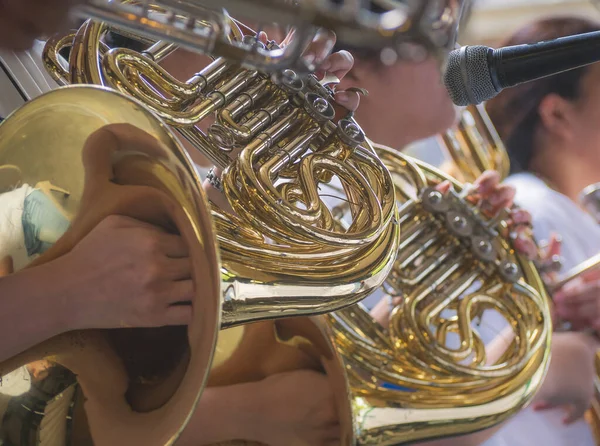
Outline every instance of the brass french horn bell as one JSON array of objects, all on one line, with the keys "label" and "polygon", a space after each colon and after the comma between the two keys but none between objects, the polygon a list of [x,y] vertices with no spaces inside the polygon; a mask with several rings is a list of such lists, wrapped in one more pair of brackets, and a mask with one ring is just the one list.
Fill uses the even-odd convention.
[{"label": "brass french horn bell", "polygon": [[[22,222],[24,227],[12,234],[24,234],[27,251],[22,251],[23,240],[4,240],[2,257],[11,256],[15,270],[37,266],[66,254],[105,217],[121,215],[149,222],[181,235],[188,244],[196,293],[192,301],[193,319],[188,327],[124,328],[109,330],[82,330],[61,334],[0,364],[0,401],[4,399],[1,438],[11,444],[37,444],[38,440],[65,442],[68,408],[78,385],[85,398],[84,406],[91,442],[97,446],[142,444],[161,446],[173,444],[194,410],[208,376],[220,321],[221,302],[220,275],[213,224],[207,201],[193,167],[186,153],[166,126],[142,104],[117,92],[95,86],[73,86],[46,93],[17,110],[0,125],[0,176],[4,198],[11,196],[16,208],[3,208],[3,219],[11,219],[15,212],[28,212],[28,197],[36,197],[40,218]],[[65,403],[54,423],[42,423],[50,404],[39,413],[34,398],[56,382],[60,383],[58,395],[52,395]],[[31,410],[27,425],[20,424],[20,410]],[[25,383],[19,381],[23,375],[31,378]]]}]

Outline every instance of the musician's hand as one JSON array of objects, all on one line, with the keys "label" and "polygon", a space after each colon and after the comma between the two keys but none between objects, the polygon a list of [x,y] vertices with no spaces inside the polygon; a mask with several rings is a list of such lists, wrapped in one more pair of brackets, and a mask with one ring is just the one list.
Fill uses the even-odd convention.
[{"label": "musician's hand", "polygon": [[591,328],[597,331],[600,330],[600,271],[597,270],[586,273],[573,280],[554,293],[553,298],[555,305],[555,310],[558,317],[562,320],[570,322],[574,330],[579,330]]},{"label": "musician's hand", "polygon": [[260,382],[260,386],[258,390],[262,396],[262,401],[256,409],[257,418],[256,423],[256,440],[270,446],[339,446],[340,438],[340,428],[335,406],[333,393],[325,376],[313,371],[301,370],[271,376]]},{"label": "musician's hand", "polygon": [[[333,53],[331,53],[336,40],[335,34],[330,31],[325,30],[321,30],[315,37],[311,43],[305,50],[302,57],[308,62],[314,64],[317,68],[315,75],[320,79],[326,74],[332,75],[336,77],[341,81],[353,67],[354,63],[354,58],[349,52],[344,50]],[[351,91],[347,91],[339,90],[334,96],[336,102],[346,110],[353,111],[358,108],[360,100],[358,93]],[[279,45],[283,47],[290,44],[296,34],[292,30]],[[259,40],[266,44],[268,39],[266,33],[262,32],[258,36]]]},{"label": "musician's hand", "polygon": [[570,424],[582,417],[590,405],[594,394],[595,364],[595,347],[583,333],[563,332],[554,335],[552,346],[552,353],[551,362],[543,384],[534,401],[533,409],[539,411],[562,407],[567,413],[562,421],[566,424]]},{"label": "musician's hand", "polygon": [[388,296],[385,296],[371,309],[370,314],[373,319],[379,323],[382,327],[387,329],[389,327],[390,317],[392,310],[402,302],[402,296],[396,296],[392,297],[391,302]]},{"label": "musician's hand", "polygon": [[[468,197],[471,201],[478,204],[482,211],[489,217],[494,217],[500,212],[505,209],[512,208],[516,191],[513,186],[501,183],[499,172],[493,171],[486,171],[474,181],[475,191]],[[510,218],[508,222],[509,227],[514,240],[514,246],[517,251],[533,260],[538,256],[538,249],[533,239],[531,232],[531,215],[527,210],[514,208],[510,210]],[[444,181],[437,186],[438,190],[445,194],[450,187],[450,182]]]},{"label": "musician's hand", "polygon": [[[506,184],[501,184],[499,172],[494,171],[486,171],[473,182],[474,190],[468,198],[472,203],[477,203],[486,214],[490,216],[494,216],[502,210],[513,206],[513,201],[516,191],[514,187]],[[450,189],[451,185],[450,181],[442,181],[436,188],[439,192],[446,193]]]},{"label": "musician's hand", "polygon": [[57,33],[67,19],[69,10],[72,5],[84,1],[68,0],[49,0],[45,1],[35,0],[0,0],[0,47],[16,51],[30,49],[35,39],[47,34]]},{"label": "musician's hand", "polygon": [[146,327],[188,324],[191,318],[191,305],[172,305],[181,302],[189,302],[192,298],[194,290],[191,274],[191,265],[186,244],[180,236],[167,234],[153,226],[127,217],[112,216],[105,219],[93,230],[69,253],[55,261],[61,263],[59,271],[64,272],[62,277],[55,279],[65,286],[65,303],[71,314],[69,329],[135,327]]}]

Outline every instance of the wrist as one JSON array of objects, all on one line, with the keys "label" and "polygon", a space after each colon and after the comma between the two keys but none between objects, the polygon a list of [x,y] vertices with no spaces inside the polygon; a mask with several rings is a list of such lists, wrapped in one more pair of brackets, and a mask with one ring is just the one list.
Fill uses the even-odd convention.
[{"label": "wrist", "polygon": [[37,275],[36,283],[40,284],[39,288],[43,291],[40,301],[45,312],[47,319],[57,334],[79,329],[88,328],[81,324],[74,297],[77,293],[78,288],[71,278],[72,276],[72,268],[63,256],[47,263],[35,267],[30,270]]},{"label": "wrist", "polygon": [[204,391],[192,418],[183,432],[177,443],[183,446],[197,446],[241,440],[253,442],[265,443],[263,423],[269,419],[262,403],[266,395],[261,393],[262,384],[256,382],[217,387],[208,387]]},{"label": "wrist", "polygon": [[56,296],[55,287],[58,279],[46,265],[40,265],[29,269],[25,269],[1,278],[0,283],[0,351],[0,360],[11,357],[31,347],[66,331],[65,314],[69,310],[56,304]]},{"label": "wrist", "polygon": [[269,377],[261,381],[241,384],[244,389],[241,393],[244,395],[244,400],[238,410],[240,419],[243,420],[240,424],[242,438],[247,440],[264,444],[270,444],[269,432],[274,428],[274,421],[277,415],[272,412],[277,409],[276,404],[271,397],[273,388],[269,384]]}]

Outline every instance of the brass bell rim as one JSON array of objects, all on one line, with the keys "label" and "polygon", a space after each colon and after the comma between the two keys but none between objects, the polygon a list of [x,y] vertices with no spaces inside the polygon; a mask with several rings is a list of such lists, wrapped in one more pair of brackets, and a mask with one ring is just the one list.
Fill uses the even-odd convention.
[{"label": "brass bell rim", "polygon": [[[194,191],[192,201],[196,209],[198,220],[194,227],[203,242],[190,250],[202,251],[209,269],[201,274],[208,282],[198,291],[193,302],[194,306],[192,320],[188,327],[189,360],[185,374],[178,383],[172,397],[163,405],[147,412],[122,411],[122,407],[112,413],[103,407],[97,412],[125,424],[119,417],[127,418],[134,413],[131,425],[135,429],[143,429],[144,421],[169,419],[172,425],[162,430],[153,425],[153,434],[157,437],[150,444],[160,445],[173,444],[190,419],[208,380],[221,322],[221,298],[220,255],[216,238],[216,230],[211,215],[209,203],[191,159],[167,125],[140,101],[107,87],[95,85],[71,85],[58,88],[43,94],[14,111],[0,124],[0,163],[12,166],[13,162],[6,163],[6,147],[15,139],[25,139],[37,133],[32,131],[22,133],[22,129],[34,122],[39,122],[44,119],[41,115],[50,113],[57,120],[73,114],[73,110],[80,109],[87,117],[92,116],[102,122],[98,129],[110,124],[128,123],[132,114],[137,115],[137,123],[160,136],[164,145],[174,152],[168,154],[177,159]],[[91,339],[90,349],[92,356],[97,353],[93,341],[97,338],[98,330],[81,330],[82,340]],[[69,344],[67,333],[59,344],[64,346]],[[32,183],[25,175],[25,183]],[[103,400],[104,394],[98,399]]]}]

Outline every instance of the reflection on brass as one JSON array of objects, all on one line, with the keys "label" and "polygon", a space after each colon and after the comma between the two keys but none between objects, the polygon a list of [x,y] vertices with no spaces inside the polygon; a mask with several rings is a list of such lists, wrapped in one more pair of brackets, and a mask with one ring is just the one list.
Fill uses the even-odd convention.
[{"label": "reflection on brass", "polygon": [[[48,262],[65,255],[104,218],[113,215],[127,216],[151,223],[181,235],[188,244],[197,293],[193,299],[193,320],[188,327],[72,331],[56,336],[0,364],[0,438],[6,445],[65,444],[72,429],[88,432],[96,446],[107,446],[139,444],[160,446],[173,444],[193,411],[207,378],[219,326],[221,291],[214,230],[208,204],[186,153],[163,123],[139,103],[119,93],[95,86],[75,86],[56,90],[27,103],[0,124],[0,165],[11,169],[0,169],[0,177],[7,187],[0,195],[2,218],[2,267],[4,275]],[[69,422],[73,397],[79,390],[86,396],[82,407],[90,424],[71,426]],[[9,179],[18,180],[13,185],[5,184]]]},{"label": "reflection on brass", "polygon": [[[459,183],[430,166],[383,147],[377,147],[378,154],[391,171],[395,184],[400,213],[399,222],[403,236],[394,268],[386,281],[387,292],[404,297],[401,304],[391,313],[389,330],[382,329],[360,305],[352,306],[328,316],[333,332],[333,340],[346,368],[357,445],[391,445],[471,432],[496,425],[528,404],[541,384],[549,361],[551,321],[548,303],[543,284],[533,264],[514,252],[506,233],[506,222],[502,219],[489,219],[466,200],[467,196]],[[506,321],[511,334],[506,334],[506,345],[496,357],[486,354],[486,344],[479,334],[478,323],[487,312],[496,313]],[[454,188],[446,197],[432,187],[443,179],[451,181]]]},{"label": "reflection on brass", "polygon": [[501,179],[505,179],[509,175],[510,161],[506,149],[482,104],[480,105],[470,105],[461,111],[458,125],[441,135],[442,147],[449,155],[456,167],[456,177],[465,182],[472,182],[487,170],[496,170],[500,175]]},{"label": "reflection on brass", "polygon": [[[107,48],[103,41],[108,25],[88,20],[70,39],[57,37],[47,42],[45,62],[54,78],[66,84],[88,83],[105,85],[137,98],[179,132],[218,167],[223,169],[222,184],[231,212],[212,204],[220,250],[223,297],[223,323],[225,327],[248,322],[288,316],[320,314],[358,302],[380,286],[390,270],[396,253],[399,236],[398,226],[392,223],[397,210],[394,204],[394,190],[390,175],[365,140],[364,134],[353,118],[334,119],[331,91],[312,76],[302,78],[289,68],[269,75],[244,68],[223,58],[217,59],[185,82],[174,79],[158,63],[177,48],[171,44],[156,42],[142,54],[125,48]],[[339,185],[334,195],[351,204],[347,225],[342,226],[332,216],[326,189],[331,182]],[[243,36],[241,28],[231,21],[229,37],[233,40],[251,41],[252,36]],[[58,53],[65,46],[71,46],[68,71],[58,63]]]},{"label": "reflection on brass", "polygon": [[[207,386],[222,386],[248,382],[255,382],[276,374],[297,370],[310,370],[325,374],[333,392],[340,425],[340,446],[355,446],[352,408],[348,403],[349,392],[343,363],[334,345],[330,327],[325,316],[315,316],[281,319],[274,321],[263,321],[235,327],[221,331],[214,362]],[[220,443],[219,446],[253,446],[257,444],[242,438],[235,441]]]}]

